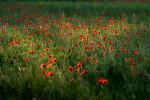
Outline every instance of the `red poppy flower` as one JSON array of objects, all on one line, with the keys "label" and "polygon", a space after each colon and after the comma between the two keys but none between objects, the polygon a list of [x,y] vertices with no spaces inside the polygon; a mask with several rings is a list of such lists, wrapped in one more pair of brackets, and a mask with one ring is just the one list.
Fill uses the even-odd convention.
[{"label": "red poppy flower", "polygon": [[110,39],[109,44],[112,45],[112,41]]},{"label": "red poppy flower", "polygon": [[29,62],[30,59],[29,58],[25,58],[24,60],[25,62]]},{"label": "red poppy flower", "polygon": [[90,46],[92,51],[94,49],[94,45],[93,45]]},{"label": "red poppy flower", "polygon": [[47,68],[52,68],[53,66],[51,63],[47,65]]},{"label": "red poppy flower", "polygon": [[12,46],[17,46],[21,43],[18,41],[13,41],[9,44]]},{"label": "red poppy flower", "polygon": [[50,51],[50,48],[45,48],[45,51]]},{"label": "red poppy flower", "polygon": [[67,22],[65,26],[67,27],[65,28],[71,28],[72,26],[73,25],[69,22],[68,23]]},{"label": "red poppy flower", "polygon": [[80,67],[78,67],[75,69],[77,73],[80,72]]},{"label": "red poppy flower", "polygon": [[53,58],[53,54],[49,54],[48,57],[49,58]]},{"label": "red poppy flower", "polygon": [[51,71],[47,73],[47,77],[54,76],[54,72]]},{"label": "red poppy flower", "polygon": [[87,50],[88,48],[88,46],[84,46],[84,50]]},{"label": "red poppy flower", "polygon": [[129,60],[131,63],[135,62],[135,59],[132,57],[130,57]]},{"label": "red poppy flower", "polygon": [[75,80],[74,76],[73,78],[72,76],[70,79],[71,82]]},{"label": "red poppy flower", "polygon": [[52,63],[52,60],[48,60],[49,63]]},{"label": "red poppy flower", "polygon": [[42,72],[43,75],[46,75],[46,71],[44,69]]},{"label": "red poppy flower", "polygon": [[40,53],[40,56],[43,57],[47,54],[44,53]]},{"label": "red poppy flower", "polygon": [[69,67],[68,70],[69,74],[70,73],[75,69],[73,67]]},{"label": "red poppy flower", "polygon": [[94,64],[97,64],[98,62],[99,61],[95,59],[94,62]]},{"label": "red poppy flower", "polygon": [[81,75],[85,75],[89,72],[86,68],[86,70],[84,70],[79,74]]},{"label": "red poppy flower", "polygon": [[43,64],[41,64],[40,68],[43,69],[47,66],[46,65],[44,62]]},{"label": "red poppy flower", "polygon": [[77,64],[77,68],[81,68],[82,64],[84,63],[80,62]]},{"label": "red poppy flower", "polygon": [[115,54],[115,57],[118,58],[121,56],[119,54]]},{"label": "red poppy flower", "polygon": [[91,61],[93,59],[90,57],[89,56],[88,61]]},{"label": "red poppy flower", "polygon": [[31,50],[32,51],[29,51],[30,56],[31,55],[35,54],[35,52]]},{"label": "red poppy flower", "polygon": [[108,84],[108,80],[104,78],[103,79],[102,77],[98,78],[98,82],[97,80],[98,84],[103,85]]},{"label": "red poppy flower", "polygon": [[57,59],[55,57],[53,60],[52,58],[52,63],[56,63],[57,61]]},{"label": "red poppy flower", "polygon": [[134,55],[138,55],[139,54],[139,50],[135,50],[134,53]]}]

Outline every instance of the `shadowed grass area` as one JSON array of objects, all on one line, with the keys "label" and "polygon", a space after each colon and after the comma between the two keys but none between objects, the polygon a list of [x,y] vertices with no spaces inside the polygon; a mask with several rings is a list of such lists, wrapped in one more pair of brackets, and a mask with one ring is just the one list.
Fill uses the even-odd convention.
[{"label": "shadowed grass area", "polygon": [[0,8],[3,13],[1,13],[2,15],[16,13],[16,14],[19,13],[28,14],[33,13],[45,15],[54,14],[63,14],[63,13],[70,16],[75,15],[87,16],[92,15],[90,16],[103,15],[121,16],[124,14],[138,14],[140,13],[145,15],[149,15],[150,7],[149,8],[150,3],[148,2],[42,2],[38,3],[34,2],[23,2],[25,3],[19,2],[21,3],[2,3]]}]

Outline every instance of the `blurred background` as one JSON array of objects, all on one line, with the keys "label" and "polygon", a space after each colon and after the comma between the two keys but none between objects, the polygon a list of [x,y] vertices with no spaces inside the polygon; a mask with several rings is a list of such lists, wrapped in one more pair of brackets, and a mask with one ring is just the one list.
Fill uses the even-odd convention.
[{"label": "blurred background", "polygon": [[23,1],[30,1],[34,2],[41,1],[54,1],[52,2],[57,1],[79,1],[77,2],[82,1],[89,1],[87,2],[92,1],[112,1],[110,2],[115,1],[126,1],[130,2],[139,1],[143,2],[150,1],[150,0],[0,0],[0,1],[5,2],[10,2]]}]

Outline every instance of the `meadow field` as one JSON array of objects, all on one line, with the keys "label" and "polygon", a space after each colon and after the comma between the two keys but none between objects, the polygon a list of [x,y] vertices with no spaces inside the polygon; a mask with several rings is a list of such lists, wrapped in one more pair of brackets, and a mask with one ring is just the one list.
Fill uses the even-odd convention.
[{"label": "meadow field", "polygon": [[150,2],[99,2],[58,2],[1,2],[0,5],[0,100],[150,100]]}]

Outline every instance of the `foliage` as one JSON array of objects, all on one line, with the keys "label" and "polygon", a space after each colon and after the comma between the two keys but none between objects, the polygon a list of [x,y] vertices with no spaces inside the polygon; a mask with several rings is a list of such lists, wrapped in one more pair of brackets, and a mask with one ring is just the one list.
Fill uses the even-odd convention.
[{"label": "foliage", "polygon": [[142,100],[140,99],[147,100],[150,98],[150,47],[149,41],[150,34],[149,25],[150,21],[149,8],[149,3],[123,3],[119,2],[115,4],[106,2],[100,3],[92,3],[83,2],[79,3],[67,2],[51,2],[47,3],[43,2],[39,3],[5,3],[1,4],[0,23],[0,99],[5,100],[31,100],[29,99],[38,100],[58,100],[62,99],[67,100]]}]

